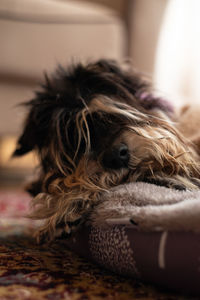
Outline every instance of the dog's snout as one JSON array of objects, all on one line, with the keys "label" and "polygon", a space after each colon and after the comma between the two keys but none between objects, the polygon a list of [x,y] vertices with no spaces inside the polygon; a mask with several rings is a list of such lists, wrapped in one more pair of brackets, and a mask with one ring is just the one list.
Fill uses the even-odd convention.
[{"label": "dog's snout", "polygon": [[129,153],[128,148],[125,144],[121,144],[117,146],[114,146],[112,149],[105,152],[102,160],[103,166],[107,168],[116,169],[117,169],[129,166],[128,165],[129,159]]}]

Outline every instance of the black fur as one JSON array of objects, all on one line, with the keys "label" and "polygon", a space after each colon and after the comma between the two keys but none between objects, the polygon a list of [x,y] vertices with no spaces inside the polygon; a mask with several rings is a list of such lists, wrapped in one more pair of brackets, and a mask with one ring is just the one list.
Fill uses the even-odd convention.
[{"label": "black fur", "polygon": [[50,80],[46,74],[46,81],[41,90],[37,92],[35,98],[24,105],[29,107],[30,111],[26,120],[24,131],[18,141],[18,146],[14,154],[20,156],[34,149],[40,149],[48,144],[48,139],[51,138],[47,134],[53,127],[54,119],[56,114],[61,114],[64,122],[65,122],[79,111],[84,108],[85,105],[89,105],[90,101],[95,97],[99,95],[104,95],[112,97],[118,100],[141,110],[145,109],[150,110],[157,108],[167,111],[168,107],[162,103],[159,98],[153,98],[149,93],[145,99],[140,99],[139,95],[148,88],[148,83],[140,79],[137,73],[128,73],[119,68],[115,61],[100,60],[96,63],[92,63],[86,66],[79,64],[65,69],[59,66],[55,74],[52,75]]}]

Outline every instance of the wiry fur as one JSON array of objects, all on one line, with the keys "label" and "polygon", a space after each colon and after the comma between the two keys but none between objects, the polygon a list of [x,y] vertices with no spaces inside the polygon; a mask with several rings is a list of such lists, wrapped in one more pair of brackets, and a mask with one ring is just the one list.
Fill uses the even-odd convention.
[{"label": "wiry fur", "polygon": [[[107,192],[112,187],[125,182],[142,181],[179,189],[192,189],[200,186],[198,178],[200,172],[198,155],[189,143],[175,128],[170,120],[171,108],[167,103],[152,95],[148,84],[136,73],[121,69],[115,62],[102,60],[85,66],[81,64],[66,70],[60,68],[50,80],[46,75],[46,82],[41,91],[36,93],[36,97],[28,103],[29,111],[25,124],[23,133],[19,139],[15,155],[22,155],[32,150],[37,150],[41,168],[39,178],[28,190],[34,195],[33,204],[34,209],[31,217],[45,220],[37,235],[39,240],[43,239],[51,239],[64,232],[68,233],[86,219],[92,208],[97,203],[102,192]],[[121,150],[119,159],[119,148]]]}]

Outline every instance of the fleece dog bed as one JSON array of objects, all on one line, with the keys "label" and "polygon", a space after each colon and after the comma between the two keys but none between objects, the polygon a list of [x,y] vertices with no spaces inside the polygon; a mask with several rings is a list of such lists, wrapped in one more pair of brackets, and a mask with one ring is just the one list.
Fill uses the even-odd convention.
[{"label": "fleece dog bed", "polygon": [[111,189],[109,193],[104,194],[99,204],[94,210],[90,217],[89,222],[76,235],[66,242],[68,247],[110,270],[126,276],[130,276],[140,278],[145,281],[156,283],[168,288],[177,290],[180,292],[186,292],[200,294],[200,191],[179,191],[166,188],[145,183],[131,183]]},{"label": "fleece dog bed", "polygon": [[[109,192],[104,194],[99,204],[94,210],[87,224],[82,228],[70,239],[57,241],[51,246],[47,245],[47,256],[51,255],[60,256],[59,271],[52,278],[52,284],[55,284],[54,279],[62,279],[63,289],[65,289],[68,281],[64,282],[63,272],[68,272],[67,279],[73,274],[74,282],[80,282],[81,278],[81,271],[73,270],[71,274],[63,262],[71,260],[71,266],[75,260],[74,256],[70,259],[70,254],[63,252],[66,246],[75,252],[119,275],[128,276],[126,280],[118,276],[117,286],[120,281],[125,280],[129,287],[127,297],[123,296],[122,299],[132,299],[137,299],[134,293],[138,293],[141,288],[136,286],[137,279],[178,291],[179,293],[200,294],[200,255],[200,191],[177,191],[145,183],[132,183],[113,188]],[[25,276],[30,286],[28,274],[33,277],[33,262],[36,266],[35,272],[41,269],[44,273],[44,267],[41,263],[46,247],[40,249],[32,239],[29,247],[23,246],[29,242],[31,234],[37,226],[37,222],[21,217],[28,212],[29,197],[25,194],[19,194],[15,193],[1,194],[0,201],[0,229],[1,247],[0,256],[2,263],[0,270],[0,295],[16,292],[16,286],[21,289],[24,284],[19,283],[19,276]],[[26,265],[27,270],[25,270],[24,254],[20,260],[17,246],[21,247],[20,253],[26,253],[30,265]],[[153,299],[161,297],[161,295],[150,296],[145,293],[145,299]],[[45,272],[49,274],[51,266],[45,263]],[[163,299],[178,299],[165,295],[161,294]],[[31,284],[30,288],[26,286],[27,293],[34,288]],[[30,260],[30,253],[38,257]],[[5,248],[7,252],[5,264]],[[112,277],[114,283],[117,277]],[[12,270],[7,271],[10,265]],[[35,282],[34,287],[38,291]],[[49,289],[46,293],[52,293]],[[98,278],[102,277],[99,272]],[[12,273],[12,280],[9,279]],[[112,290],[113,294],[117,290]],[[62,259],[66,256],[66,260]],[[49,260],[45,258],[45,262]],[[131,286],[132,291],[130,296]]]},{"label": "fleece dog bed", "polygon": [[[139,280],[132,277],[126,277],[118,275],[101,268],[85,259],[78,256],[74,252],[67,249],[63,240],[57,241],[50,245],[37,245],[35,241],[31,236],[37,224],[32,220],[21,217],[28,212],[30,197],[26,193],[15,190],[4,191],[0,190],[0,299],[8,300],[12,299],[21,300],[25,299],[56,300],[66,299],[71,300],[76,299],[99,300],[103,299],[118,300],[139,300],[143,299],[148,300],[158,299],[167,300],[191,300],[191,297],[182,296],[163,290],[157,289],[151,285],[144,284]],[[80,236],[84,240],[81,247],[88,241],[87,236]]]}]

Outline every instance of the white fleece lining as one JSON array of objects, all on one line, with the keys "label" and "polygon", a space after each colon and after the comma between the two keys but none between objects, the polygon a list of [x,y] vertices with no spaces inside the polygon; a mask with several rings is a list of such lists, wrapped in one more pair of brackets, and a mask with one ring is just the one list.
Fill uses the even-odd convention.
[{"label": "white fleece lining", "polygon": [[188,191],[180,191],[141,182],[140,182],[121,185],[112,189],[101,196],[100,202],[93,210],[89,219],[89,223],[95,226],[112,226],[120,224],[120,225],[131,226],[141,231],[187,231],[200,232],[200,190]]}]

